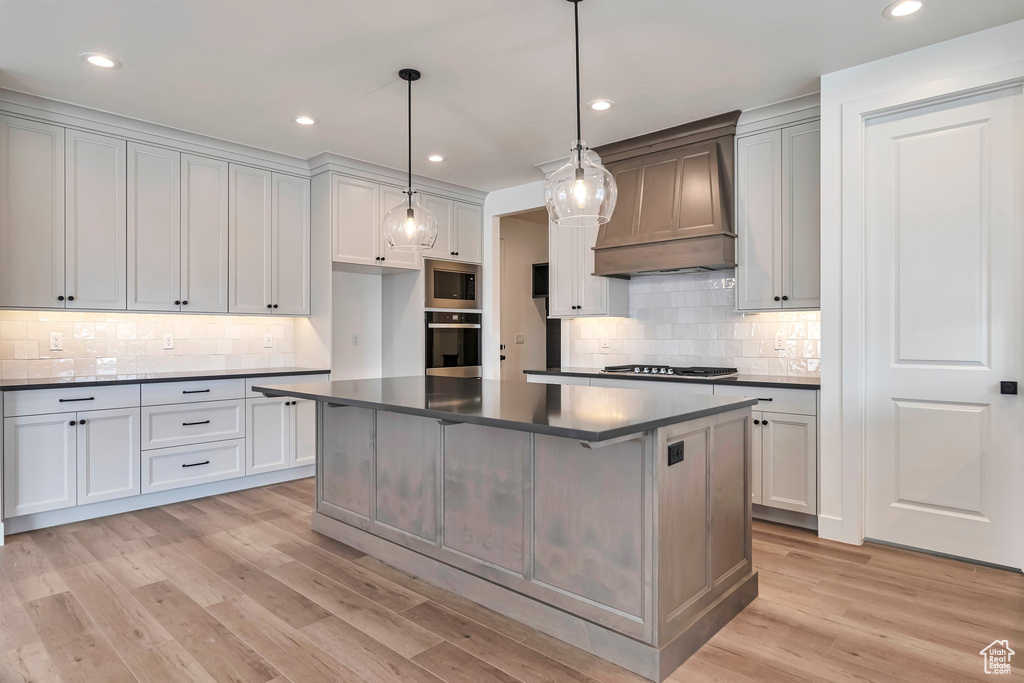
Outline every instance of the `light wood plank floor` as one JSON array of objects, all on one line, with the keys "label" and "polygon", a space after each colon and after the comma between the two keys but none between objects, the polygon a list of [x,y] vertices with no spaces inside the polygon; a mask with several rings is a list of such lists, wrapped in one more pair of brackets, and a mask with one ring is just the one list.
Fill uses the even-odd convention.
[{"label": "light wood plank floor", "polygon": [[[415,578],[308,529],[314,481],[304,480],[8,537],[0,553],[0,681],[235,681],[448,681],[454,683],[596,681],[611,683],[642,680],[608,663]],[[994,639],[1006,639],[1021,653],[1012,680],[1024,679],[1024,578],[1018,575],[875,545],[853,547],[819,540],[809,532],[755,522],[754,561],[760,573],[760,597],[672,676],[671,681],[956,681],[985,679],[979,650]]]}]

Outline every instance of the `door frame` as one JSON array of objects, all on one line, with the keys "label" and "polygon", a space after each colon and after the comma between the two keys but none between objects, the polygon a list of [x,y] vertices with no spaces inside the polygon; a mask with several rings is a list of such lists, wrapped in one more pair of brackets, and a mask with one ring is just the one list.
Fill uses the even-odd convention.
[{"label": "door frame", "polygon": [[[864,187],[866,126],[876,118],[946,102],[953,102],[988,92],[1024,87],[1024,59],[946,78],[847,101],[827,101],[828,89],[824,88],[822,114],[822,225],[836,226],[831,235],[823,234],[822,247],[823,294],[822,309],[831,314],[832,322],[823,322],[822,347],[833,360],[823,370],[819,478],[820,485],[819,536],[858,545],[865,541],[866,515],[866,404],[867,400],[866,329],[864,313],[866,283]],[[1024,494],[1024,480],[1019,487]]]}]

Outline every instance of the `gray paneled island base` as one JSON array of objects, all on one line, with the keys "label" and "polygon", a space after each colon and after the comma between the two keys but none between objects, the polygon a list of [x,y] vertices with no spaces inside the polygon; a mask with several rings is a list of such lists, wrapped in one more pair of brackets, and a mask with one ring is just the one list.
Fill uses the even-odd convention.
[{"label": "gray paneled island base", "polygon": [[257,387],[264,394],[318,400],[317,502],[312,528],[418,576],[651,679],[661,681],[757,596],[757,576],[751,568],[750,479],[751,399],[698,396],[667,399],[662,395],[637,390],[519,383],[440,377],[406,377]]}]

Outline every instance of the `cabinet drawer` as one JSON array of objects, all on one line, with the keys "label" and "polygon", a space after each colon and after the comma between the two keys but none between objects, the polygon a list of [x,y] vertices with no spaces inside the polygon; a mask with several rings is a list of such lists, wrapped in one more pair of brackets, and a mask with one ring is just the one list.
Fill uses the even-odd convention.
[{"label": "cabinet drawer", "polygon": [[226,380],[200,381],[146,384],[142,386],[142,406],[238,399],[244,398],[245,384],[244,378]]},{"label": "cabinet drawer", "polygon": [[527,381],[531,383],[539,383],[550,384],[587,386],[591,385],[591,378],[587,377],[583,377],[559,375],[527,374]]},{"label": "cabinet drawer", "polygon": [[241,438],[245,436],[244,400],[239,399],[231,401],[222,401],[149,407],[143,408],[143,422],[142,445],[143,450]]},{"label": "cabinet drawer", "polygon": [[235,440],[196,445],[176,447],[144,452],[142,456],[142,490],[143,494],[240,477],[244,475],[244,461],[245,439]]},{"label": "cabinet drawer", "polygon": [[756,398],[760,399],[759,404],[751,409],[812,416],[816,415],[816,391],[810,390],[714,385],[714,395],[734,397]]},{"label": "cabinet drawer", "polygon": [[140,396],[138,384],[91,387],[86,385],[70,388],[11,391],[4,393],[4,417],[10,417],[55,413],[99,410],[138,407]]},{"label": "cabinet drawer", "polygon": [[328,381],[329,374],[325,373],[324,374],[306,375],[291,375],[271,376],[248,378],[245,381],[245,394],[246,398],[254,398],[261,395],[257,393],[254,394],[252,388],[255,386],[263,386],[309,382],[317,382]]}]

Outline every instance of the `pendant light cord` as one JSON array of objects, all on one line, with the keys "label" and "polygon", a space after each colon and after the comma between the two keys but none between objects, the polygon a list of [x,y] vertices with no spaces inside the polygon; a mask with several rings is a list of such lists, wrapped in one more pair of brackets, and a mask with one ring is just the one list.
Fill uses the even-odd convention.
[{"label": "pendant light cord", "polygon": [[578,11],[579,5],[579,0],[573,0],[574,10],[575,40],[576,72],[576,88],[577,110],[577,141],[582,140],[581,127],[581,99],[580,76],[580,48]]},{"label": "pendant light cord", "polygon": [[408,85],[408,173],[408,197],[410,211],[412,208],[413,203],[412,174],[411,166],[412,160],[412,80],[408,80]]}]

